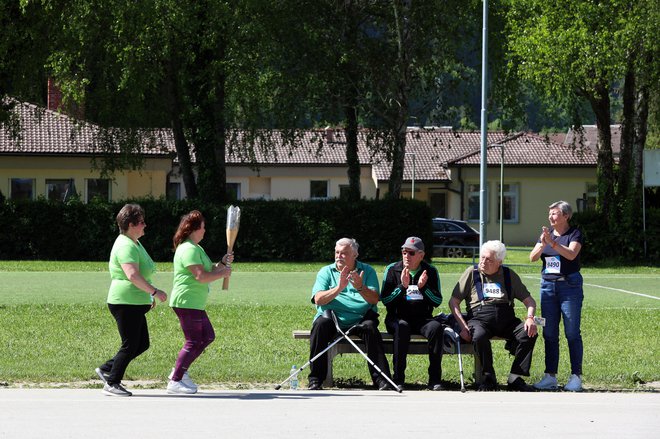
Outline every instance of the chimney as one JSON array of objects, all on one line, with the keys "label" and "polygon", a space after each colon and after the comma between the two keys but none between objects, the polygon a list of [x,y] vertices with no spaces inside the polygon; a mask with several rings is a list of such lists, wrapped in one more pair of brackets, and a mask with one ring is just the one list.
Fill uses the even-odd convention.
[{"label": "chimney", "polygon": [[52,78],[48,78],[48,84],[47,108],[50,110],[57,111],[61,107],[62,99],[62,93],[59,87],[55,83],[55,82]]},{"label": "chimney", "polygon": [[48,78],[47,87],[47,110],[58,111],[79,119],[84,119],[85,111],[84,103],[69,102],[67,106],[63,106],[63,96],[61,90],[53,78]]},{"label": "chimney", "polygon": [[328,143],[334,143],[334,130],[329,126],[328,125],[325,129],[326,141]]}]

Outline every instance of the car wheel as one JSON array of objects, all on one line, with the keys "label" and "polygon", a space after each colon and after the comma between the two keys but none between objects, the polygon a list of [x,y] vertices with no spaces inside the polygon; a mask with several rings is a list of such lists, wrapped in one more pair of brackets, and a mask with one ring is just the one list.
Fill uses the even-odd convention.
[{"label": "car wheel", "polygon": [[446,249],[446,256],[452,258],[461,258],[465,256],[465,252],[463,248],[455,247],[450,247]]}]

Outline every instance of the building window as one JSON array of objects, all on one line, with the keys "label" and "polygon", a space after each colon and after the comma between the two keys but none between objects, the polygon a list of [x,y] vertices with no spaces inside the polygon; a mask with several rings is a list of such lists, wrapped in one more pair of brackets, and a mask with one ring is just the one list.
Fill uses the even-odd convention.
[{"label": "building window", "polygon": [[30,200],[34,199],[34,194],[35,180],[27,178],[12,178],[10,185],[10,198],[14,200]]},{"label": "building window", "polygon": [[95,199],[102,201],[110,201],[110,179],[86,179],[86,202],[89,202]]},{"label": "building window", "polygon": [[310,199],[325,199],[329,198],[329,182],[326,180],[311,180],[310,183]]},{"label": "building window", "polygon": [[581,197],[576,199],[576,203],[574,207],[576,212],[582,212],[596,209],[596,204],[598,193],[598,187],[596,183],[585,183],[585,192],[583,192]]},{"label": "building window", "polygon": [[[467,221],[480,221],[480,184],[468,184],[467,194],[468,198],[468,214]],[[487,224],[488,220],[488,185],[486,185],[486,210],[485,214],[486,218],[484,220]]]},{"label": "building window", "polygon": [[429,200],[432,213],[433,216],[443,218],[447,217],[447,193],[443,192],[431,192],[429,195]]},{"label": "building window", "polygon": [[226,186],[227,194],[230,199],[237,201],[241,199],[241,184],[239,183],[227,183]]},{"label": "building window", "polygon": [[[504,222],[515,223],[519,223],[519,208],[518,204],[519,196],[519,184],[504,184],[502,187],[502,208],[503,212],[502,219]],[[498,221],[500,217],[500,185],[498,182]]]},{"label": "building window", "polygon": [[592,211],[596,209],[596,204],[598,193],[598,185],[595,183],[586,183],[586,209]]},{"label": "building window", "polygon": [[350,187],[349,185],[339,185],[339,195],[340,199],[347,200],[349,195]]},{"label": "building window", "polygon": [[179,182],[168,182],[166,192],[166,197],[168,200],[175,201],[181,200],[181,183]]},{"label": "building window", "polygon": [[46,179],[46,199],[53,201],[66,201],[72,197],[76,197],[77,195],[75,184],[73,179]]}]

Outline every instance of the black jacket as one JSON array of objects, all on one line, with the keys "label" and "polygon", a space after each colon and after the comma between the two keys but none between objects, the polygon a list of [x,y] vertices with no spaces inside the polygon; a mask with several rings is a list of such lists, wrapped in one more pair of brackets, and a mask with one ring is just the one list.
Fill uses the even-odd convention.
[{"label": "black jacket", "polygon": [[433,309],[442,303],[439,274],[436,268],[426,262],[422,261],[416,275],[409,281],[409,286],[416,286],[422,274],[425,270],[428,276],[428,280],[419,294],[408,294],[401,284],[401,274],[403,270],[403,261],[391,264],[386,268],[381,291],[381,299],[387,310],[387,318],[401,318],[407,321],[412,321],[433,318]]}]

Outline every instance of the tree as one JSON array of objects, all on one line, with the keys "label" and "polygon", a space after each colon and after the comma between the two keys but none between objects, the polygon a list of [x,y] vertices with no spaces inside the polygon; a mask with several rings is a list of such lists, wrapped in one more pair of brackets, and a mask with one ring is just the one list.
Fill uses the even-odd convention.
[{"label": "tree", "polygon": [[[631,163],[638,169],[632,174],[639,175],[641,161],[631,162],[633,149],[638,157],[645,141],[646,123],[645,109],[652,89],[657,91],[658,75],[657,53],[658,3],[645,0],[576,0],[560,2],[547,2],[540,0],[508,0],[507,9],[509,64],[511,71],[535,84],[547,97],[555,99],[575,115],[581,99],[588,101],[595,116],[598,133],[598,207],[600,211],[614,216],[619,209],[618,200],[628,198]],[[624,83],[623,122],[624,130],[618,183],[612,153],[610,127],[612,119],[611,98],[619,81]],[[634,84],[638,76],[642,82]],[[575,125],[582,125],[578,119]]]},{"label": "tree", "polygon": [[[442,76],[461,75],[462,66],[460,54],[465,39],[473,41],[474,20],[472,16],[477,2],[439,1],[420,2],[392,0],[384,3],[380,14],[374,18],[374,28],[383,44],[376,63],[387,66],[386,69],[371,69],[368,76],[370,99],[368,105],[370,113],[367,117],[373,127],[381,128],[373,134],[380,140],[375,144],[393,164],[388,187],[388,196],[399,199],[403,177],[407,129],[412,120],[416,120],[433,106],[442,101],[441,97],[445,92]],[[442,108],[435,108],[442,114]],[[413,103],[417,104],[413,111]]]},{"label": "tree", "polygon": [[[279,92],[275,98],[279,108],[286,108],[288,115],[279,115],[278,120],[280,127],[299,128],[312,126],[329,127],[333,132],[336,126],[343,126],[346,139],[346,159],[349,187],[346,195],[348,199],[357,200],[361,197],[360,178],[360,166],[358,154],[358,139],[361,114],[368,91],[365,80],[369,65],[367,60],[374,59],[372,37],[369,33],[375,6],[373,2],[366,2],[358,0],[322,0],[311,2],[307,0],[291,1],[267,4],[267,9],[259,12],[270,19],[265,20],[268,34],[265,39],[277,42],[263,52],[274,78],[284,78],[275,87]],[[319,147],[323,147],[332,137],[325,139],[319,136]]]},{"label": "tree", "polygon": [[43,40],[43,36],[52,33],[52,21],[49,16],[49,12],[15,0],[0,0],[0,58],[0,129],[6,129],[17,137],[20,132],[19,120],[13,116],[12,110],[16,102],[8,97],[19,98],[23,100],[40,104],[45,104],[45,86],[47,77],[45,67],[46,61],[50,53],[50,40]]},{"label": "tree", "polygon": [[276,97],[290,103],[293,99],[286,96],[298,96],[299,105],[285,106],[298,116],[298,128],[306,123],[345,127],[350,199],[360,198],[359,179],[360,167],[357,155],[357,145],[360,125],[365,128],[365,140],[373,154],[382,154],[393,163],[389,195],[398,199],[402,183],[407,128],[413,118],[429,112],[439,100],[446,84],[440,78],[459,70],[456,51],[461,18],[470,14],[464,2],[411,2],[407,1],[367,2],[356,0],[322,0],[314,2],[301,0],[276,3],[276,8],[269,6],[270,26],[268,32],[277,45],[266,50],[270,69],[288,80],[276,87],[283,92]]},{"label": "tree", "polygon": [[[104,127],[113,127],[132,134],[121,137],[133,141],[117,143],[109,141],[100,143],[111,171],[127,166],[139,166],[139,163],[116,161],[118,148],[127,160],[136,159],[146,139],[158,132],[149,129],[172,128],[177,152],[188,194],[217,202],[227,201],[225,163],[228,137],[237,141],[235,148],[249,150],[255,146],[255,136],[235,136],[232,131],[244,129],[255,130],[264,119],[264,109],[271,109],[254,102],[264,102],[269,96],[261,80],[260,61],[251,44],[256,26],[251,20],[250,9],[259,0],[205,1],[189,3],[170,0],[108,0],[41,0],[43,10],[63,11],[57,17],[57,32],[53,33],[55,48],[50,65],[67,98],[85,103],[86,118]],[[191,154],[195,155],[198,173],[197,182],[193,178]]]},{"label": "tree", "polygon": [[649,129],[649,111],[658,113],[657,108],[653,108],[653,102],[657,102],[660,89],[660,45],[657,41],[657,30],[660,23],[660,7],[657,2],[643,0],[627,2],[627,20],[622,25],[621,43],[626,50],[625,71],[622,96],[623,104],[621,149],[617,185],[617,193],[632,228],[640,225],[641,212],[642,180],[642,158]]}]

